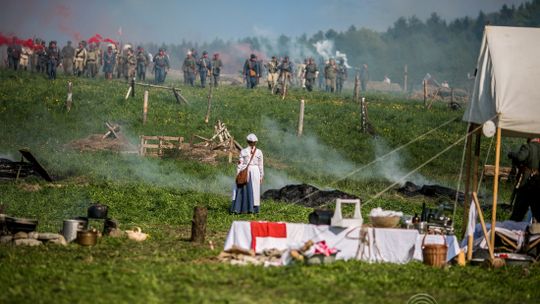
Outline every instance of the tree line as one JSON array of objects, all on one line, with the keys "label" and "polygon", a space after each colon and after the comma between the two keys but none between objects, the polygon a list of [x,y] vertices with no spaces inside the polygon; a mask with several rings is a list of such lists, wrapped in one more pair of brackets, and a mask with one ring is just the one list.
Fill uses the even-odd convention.
[{"label": "tree line", "polygon": [[[536,27],[540,24],[540,0],[533,0],[516,6],[503,5],[499,11],[487,14],[480,11],[476,18],[464,17],[449,21],[444,20],[436,13],[432,13],[430,17],[424,21],[415,16],[398,18],[385,32],[379,32],[365,28],[356,28],[353,24],[346,31],[337,31],[333,29],[321,30],[310,37],[305,34],[295,38],[282,35],[273,40],[266,37],[247,37],[234,41],[224,41],[218,38],[211,42],[200,42],[183,41],[178,44],[159,44],[151,43],[143,44],[148,51],[155,52],[160,48],[166,48],[173,66],[180,66],[188,50],[195,49],[200,53],[204,50],[223,53],[234,50],[235,55],[239,53],[236,46],[240,44],[247,49],[245,56],[249,52],[260,52],[268,58],[273,55],[282,56],[288,55],[294,60],[302,60],[306,57],[318,55],[314,43],[326,40],[333,41],[334,49],[347,54],[349,65],[359,67],[366,62],[370,68],[370,76],[372,80],[382,80],[386,75],[394,82],[403,83],[404,65],[408,67],[409,88],[418,87],[426,73],[430,73],[436,80],[449,82],[451,86],[467,88],[470,84],[470,77],[474,72],[479,49],[485,25],[517,26]],[[225,64],[226,72],[235,72],[242,67],[235,66],[241,58],[236,58]],[[348,72],[353,76],[354,68]]]}]

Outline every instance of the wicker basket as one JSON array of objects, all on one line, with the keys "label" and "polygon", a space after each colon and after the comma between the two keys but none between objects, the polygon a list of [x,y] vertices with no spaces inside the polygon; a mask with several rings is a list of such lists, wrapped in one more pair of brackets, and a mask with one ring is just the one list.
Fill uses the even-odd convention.
[{"label": "wicker basket", "polygon": [[393,228],[397,226],[399,224],[400,218],[399,216],[371,216],[370,219],[371,222],[374,227],[385,228]]},{"label": "wicker basket", "polygon": [[445,244],[425,244],[425,240],[427,236],[427,233],[423,239],[422,244],[423,256],[423,260],[424,264],[432,266],[441,268],[446,265],[448,247],[446,242],[446,238],[443,234],[442,236]]}]

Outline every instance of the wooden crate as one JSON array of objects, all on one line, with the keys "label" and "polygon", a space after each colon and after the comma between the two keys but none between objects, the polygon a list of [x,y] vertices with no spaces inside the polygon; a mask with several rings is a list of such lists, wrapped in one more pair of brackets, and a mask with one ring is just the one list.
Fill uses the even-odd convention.
[{"label": "wooden crate", "polygon": [[164,155],[164,150],[180,150],[184,139],[183,137],[163,136],[145,136],[140,136],[140,141],[139,154],[143,156],[156,156],[160,157]]}]

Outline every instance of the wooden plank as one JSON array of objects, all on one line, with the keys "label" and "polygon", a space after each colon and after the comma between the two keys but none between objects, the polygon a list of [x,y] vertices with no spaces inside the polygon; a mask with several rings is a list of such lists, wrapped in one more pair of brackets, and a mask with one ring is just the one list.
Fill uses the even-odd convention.
[{"label": "wooden plank", "polygon": [[160,147],[159,144],[149,144],[147,143],[143,145],[144,148],[149,149],[158,149]]},{"label": "wooden plank", "polygon": [[143,134],[143,138],[146,140],[159,140],[159,136],[144,136]]},{"label": "wooden plank", "polygon": [[40,164],[35,158],[29,150],[25,149],[18,150],[22,155],[25,158],[33,165],[33,169],[48,182],[52,182],[53,180],[48,173]]},{"label": "wooden plank", "polygon": [[181,138],[183,137],[166,136],[161,136],[162,139],[170,141],[176,141],[180,139]]}]

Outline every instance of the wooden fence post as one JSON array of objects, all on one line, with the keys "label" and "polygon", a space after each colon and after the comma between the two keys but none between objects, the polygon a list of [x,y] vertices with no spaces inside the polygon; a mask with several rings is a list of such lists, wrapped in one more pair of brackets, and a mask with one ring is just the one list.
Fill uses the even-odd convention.
[{"label": "wooden fence post", "polygon": [[355,77],[354,88],[353,101],[357,103],[359,102],[360,90],[359,91],[360,86],[360,82],[358,73],[356,73]]},{"label": "wooden fence post", "polygon": [[427,80],[423,80],[423,96],[424,106],[427,107]]},{"label": "wooden fence post", "polygon": [[68,87],[66,103],[65,103],[67,111],[68,112],[70,111],[72,104],[72,81],[68,82]]},{"label": "wooden fence post", "polygon": [[302,136],[303,130],[304,117],[304,113],[305,103],[303,99],[300,102],[299,120],[298,125],[298,131],[297,136]]},{"label": "wooden fence post", "polygon": [[143,125],[146,124],[147,119],[148,105],[148,94],[149,94],[148,90],[145,90],[144,93],[143,111]]},{"label": "wooden fence post", "polygon": [[208,124],[209,120],[209,118],[211,110],[211,106],[212,96],[213,88],[212,81],[210,81],[209,85],[208,102],[207,107],[207,111],[205,117],[205,123]]},{"label": "wooden fence post", "polygon": [[135,78],[132,78],[131,83],[131,97],[134,98],[135,96]]},{"label": "wooden fence post", "polygon": [[366,106],[365,97],[362,97],[361,100],[360,107],[361,107],[360,111],[361,115],[361,129],[363,133],[366,133],[367,131],[367,110]]}]

